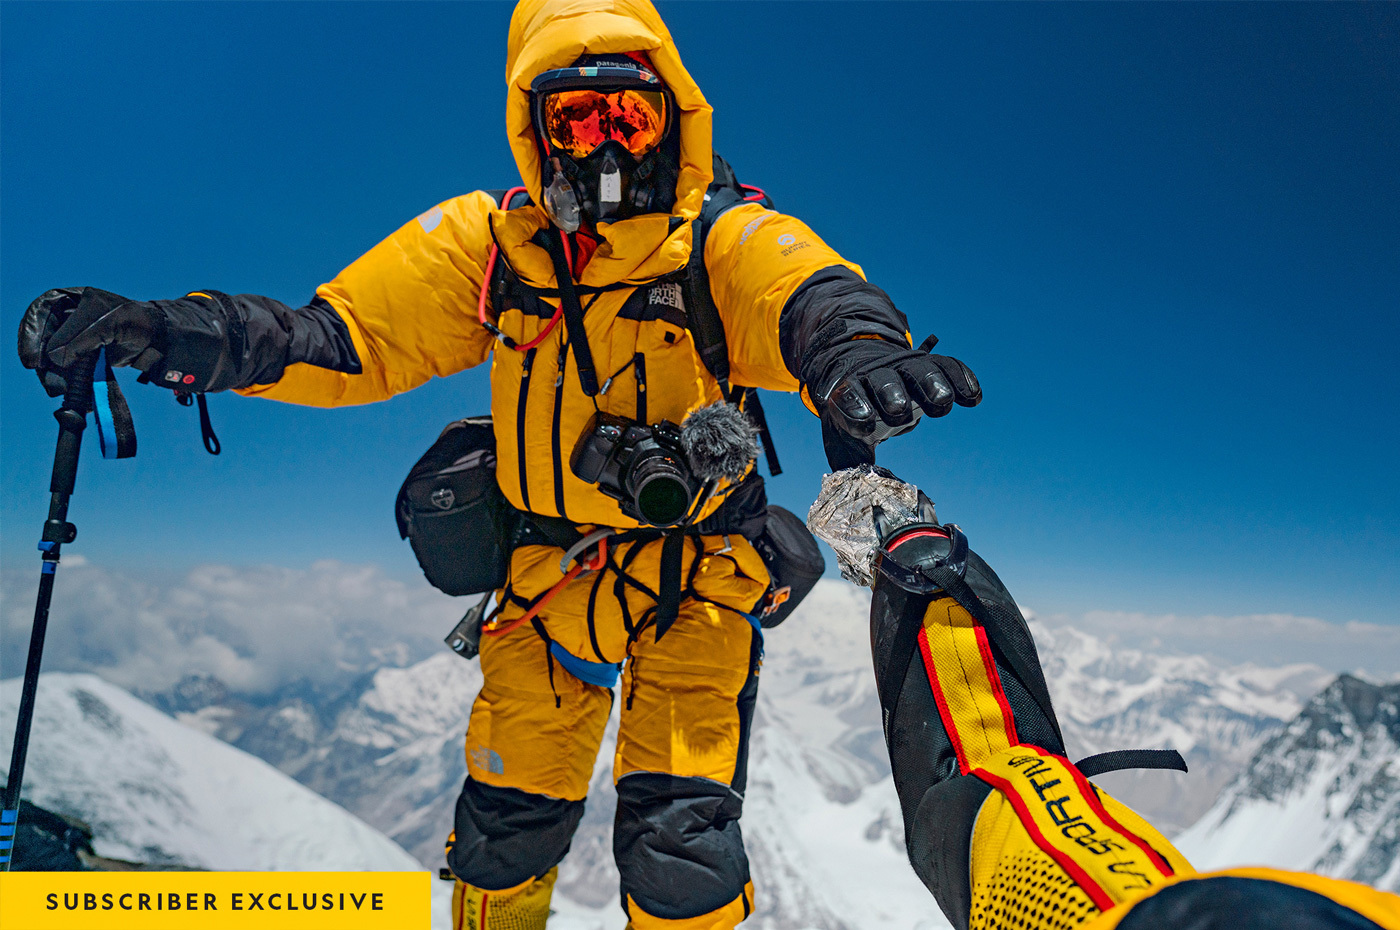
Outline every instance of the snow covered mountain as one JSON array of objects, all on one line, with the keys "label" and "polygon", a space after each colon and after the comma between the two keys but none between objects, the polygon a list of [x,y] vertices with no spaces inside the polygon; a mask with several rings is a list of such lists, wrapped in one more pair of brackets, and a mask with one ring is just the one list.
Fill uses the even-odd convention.
[{"label": "snow covered mountain", "polygon": [[[105,857],[202,869],[237,870],[416,870],[422,866],[377,830],[258,759],[186,727],[119,688],[92,675],[50,673],[41,677],[24,784],[25,797],[47,808],[80,818],[93,826],[95,852]],[[8,762],[21,680],[0,681],[1,757]]]},{"label": "snow covered mountain", "polygon": [[1209,807],[1226,783],[1244,768],[1265,738],[1302,709],[1304,701],[1333,678],[1317,666],[1303,665],[1267,668],[1250,665],[1223,665],[1200,656],[1164,655],[1113,646],[1071,627],[1050,628],[1032,620],[1032,627],[1071,757],[1077,759],[1101,752],[1125,748],[1175,748],[1185,757],[1191,773],[1144,771],[1109,773],[1095,781],[1148,818],[1169,836],[1195,822]]},{"label": "snow covered mountain", "polygon": [[1177,839],[1180,848],[1201,869],[1247,864],[1260,864],[1313,871],[1370,884],[1383,890],[1400,891],[1400,684],[1376,685],[1344,674],[1312,699],[1297,717],[1270,737],[1244,771],[1232,781],[1206,815]]},{"label": "snow covered mountain", "polygon": [[[767,930],[943,927],[945,922],[905,861],[900,817],[882,739],[868,648],[868,592],[843,582],[823,581],[789,622],[770,632],[755,724],[744,829],[759,892],[757,925]],[[189,681],[161,699],[176,716],[263,758],[382,830],[431,867],[439,866],[455,798],[466,770],[461,743],[470,706],[481,681],[478,665],[444,652],[408,668],[379,670],[333,694],[300,689],[256,706],[230,698],[211,680]],[[1121,649],[1072,629],[1033,624],[1072,755],[1076,758],[1110,749],[1172,746],[1188,757],[1193,773],[1118,773],[1102,779],[1107,789],[1173,831],[1196,820],[1270,733],[1296,714],[1329,676],[1310,666],[1267,669]],[[615,799],[610,782],[614,720],[596,765],[588,809],[560,878],[558,907],[569,928],[621,928],[610,835]]]}]

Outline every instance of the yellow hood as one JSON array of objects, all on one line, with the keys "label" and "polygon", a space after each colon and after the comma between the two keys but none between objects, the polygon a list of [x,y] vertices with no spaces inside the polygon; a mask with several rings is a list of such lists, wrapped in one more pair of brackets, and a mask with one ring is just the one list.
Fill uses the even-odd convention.
[{"label": "yellow hood", "polygon": [[[645,52],[676,100],[681,138],[681,162],[673,215],[692,221],[698,214],[712,176],[712,109],[685,68],[668,30],[650,0],[521,0],[514,12],[509,29],[507,67],[507,132],[522,179],[535,203],[541,203],[541,169],[530,114],[529,91],[531,81],[543,71],[570,66],[582,54]],[[653,248],[661,244],[649,233],[662,232],[657,219],[643,216],[607,225],[602,237],[614,241],[625,226],[645,226],[624,238],[652,239]]]}]

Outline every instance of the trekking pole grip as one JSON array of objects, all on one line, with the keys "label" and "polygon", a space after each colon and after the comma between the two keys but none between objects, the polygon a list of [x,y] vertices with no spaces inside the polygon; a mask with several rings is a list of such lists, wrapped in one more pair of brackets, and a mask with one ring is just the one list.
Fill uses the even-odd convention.
[{"label": "trekking pole grip", "polygon": [[94,373],[99,360],[99,353],[81,358],[64,373],[66,389],[62,406],[55,413],[60,429],[54,461],[50,489],[51,493],[69,496],[74,490],[82,432],[85,428],[87,414],[94,409],[93,388]]},{"label": "trekking pole grip", "polygon": [[64,371],[66,387],[62,409],[72,410],[84,415],[92,411],[94,406],[93,395],[93,385],[96,367],[101,354],[100,350],[92,354],[79,358],[70,368]]}]

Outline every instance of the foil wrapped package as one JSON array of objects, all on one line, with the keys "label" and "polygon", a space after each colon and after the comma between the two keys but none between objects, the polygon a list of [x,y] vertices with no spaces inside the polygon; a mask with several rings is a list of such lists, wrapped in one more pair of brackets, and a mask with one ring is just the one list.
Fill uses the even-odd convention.
[{"label": "foil wrapped package", "polygon": [[874,507],[880,507],[886,527],[933,520],[932,508],[925,499],[921,510],[921,494],[916,487],[902,481],[887,469],[867,464],[824,476],[820,493],[809,511],[807,524],[812,533],[830,545],[836,553],[842,576],[849,581],[866,586],[872,586],[871,564],[880,540],[874,521]]}]

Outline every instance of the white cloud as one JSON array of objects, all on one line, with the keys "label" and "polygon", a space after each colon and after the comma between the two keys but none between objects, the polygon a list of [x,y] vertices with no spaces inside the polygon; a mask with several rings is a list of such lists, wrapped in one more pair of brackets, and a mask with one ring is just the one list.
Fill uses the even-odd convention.
[{"label": "white cloud", "polygon": [[1400,677],[1400,627],[1357,622],[1334,623],[1316,618],[1284,614],[1258,614],[1234,616],[1153,615],[1111,611],[1092,611],[1080,614],[1061,614],[1038,616],[1048,626],[1070,626],[1084,631],[1113,644],[1145,651],[1205,655],[1232,662],[1248,662],[1264,666],[1311,663],[1332,671],[1362,673],[1384,681]]},{"label": "white cloud", "polygon": [[[45,671],[93,671],[128,689],[150,692],[165,689],[187,674],[211,674],[239,693],[266,693],[300,679],[325,684],[350,672],[413,662],[443,648],[441,641],[471,599],[445,597],[422,581],[407,583],[391,578],[376,566],[322,561],[303,569],[209,565],[197,567],[175,581],[161,582],[65,558],[58,581],[44,663]],[[1400,677],[1400,627],[1353,622],[1337,624],[1310,617],[1276,614],[1227,617],[1096,611],[1038,617],[1049,626],[1073,626],[1115,645],[1158,653],[1202,654],[1233,663],[1250,662],[1264,667],[1309,662],[1332,671],[1360,672],[1384,680]],[[38,575],[10,569],[0,574],[0,678],[22,675]]]},{"label": "white cloud", "polygon": [[[65,558],[56,588],[44,659],[44,670],[93,671],[130,690],[157,692],[188,674],[213,674],[237,692],[262,693],[302,678],[318,684],[350,671],[413,662],[437,648],[468,600],[448,598],[423,583],[409,585],[386,576],[378,567],[323,561],[306,568],[198,566],[173,583],[159,583]],[[0,678],[22,674],[32,616],[37,577],[27,572],[5,571],[0,580]]]}]

